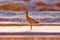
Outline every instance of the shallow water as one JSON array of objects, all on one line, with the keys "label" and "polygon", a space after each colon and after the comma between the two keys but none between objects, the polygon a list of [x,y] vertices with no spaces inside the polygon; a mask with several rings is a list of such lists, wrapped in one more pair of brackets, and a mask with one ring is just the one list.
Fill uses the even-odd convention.
[{"label": "shallow water", "polygon": [[[60,8],[56,7],[55,3],[57,3],[60,2],[60,0],[32,0],[30,2],[24,2],[24,1],[21,1],[21,0],[19,1],[19,0],[0,0],[0,6],[6,5],[6,4],[17,4],[18,3],[18,5],[21,5],[24,6],[29,9],[28,11],[29,11],[29,17],[30,17],[36,20],[36,21],[38,21],[39,23],[60,23],[60,18],[59,17],[60,17],[60,14],[59,14],[60,12],[56,11],[55,12],[52,12],[52,11],[38,11],[39,9],[46,7],[46,8],[51,8],[56,10],[60,10]],[[24,13],[24,11],[12,11],[12,10],[5,10],[4,9],[2,10],[0,9],[0,18],[4,19],[3,21],[6,21],[6,22],[17,22],[22,24],[25,24],[28,23],[26,19],[26,14]],[[44,3],[52,6],[36,6],[35,4],[40,1],[41,2],[45,3]],[[2,20],[0,19],[1,22]],[[48,18],[46,19],[46,18]],[[8,20],[7,19],[8,19]],[[7,21],[6,20],[7,20]]]}]

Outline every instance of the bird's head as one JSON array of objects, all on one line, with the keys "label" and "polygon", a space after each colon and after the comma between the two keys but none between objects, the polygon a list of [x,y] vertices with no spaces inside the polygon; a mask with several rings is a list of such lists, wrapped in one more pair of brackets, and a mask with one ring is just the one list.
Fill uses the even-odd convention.
[{"label": "bird's head", "polygon": [[28,11],[25,11],[26,15],[28,15]]},{"label": "bird's head", "polygon": [[25,13],[28,13],[28,11],[25,11]]}]

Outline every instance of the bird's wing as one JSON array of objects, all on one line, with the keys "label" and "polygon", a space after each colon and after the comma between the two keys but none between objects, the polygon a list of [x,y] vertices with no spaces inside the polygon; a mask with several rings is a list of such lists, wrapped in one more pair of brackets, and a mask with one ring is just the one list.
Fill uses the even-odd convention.
[{"label": "bird's wing", "polygon": [[39,23],[39,22],[29,17],[28,16],[27,21],[30,23]]}]

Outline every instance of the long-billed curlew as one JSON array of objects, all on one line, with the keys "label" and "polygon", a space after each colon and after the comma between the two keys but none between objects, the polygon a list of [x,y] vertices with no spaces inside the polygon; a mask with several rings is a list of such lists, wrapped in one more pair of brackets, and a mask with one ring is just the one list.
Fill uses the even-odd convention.
[{"label": "long-billed curlew", "polygon": [[37,21],[33,19],[28,16],[28,11],[24,12],[26,13],[26,20],[30,23],[31,27],[31,31],[32,29],[32,25],[35,25],[39,23],[38,21],[37,23]]}]

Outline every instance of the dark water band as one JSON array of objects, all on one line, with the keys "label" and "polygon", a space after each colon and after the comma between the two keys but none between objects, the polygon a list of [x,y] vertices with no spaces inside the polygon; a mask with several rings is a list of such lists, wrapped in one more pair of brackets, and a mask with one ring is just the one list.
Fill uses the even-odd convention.
[{"label": "dark water band", "polygon": [[51,33],[39,32],[22,32],[10,33],[1,32],[0,35],[25,35],[23,36],[28,35],[28,36],[31,35],[60,35],[60,33]]}]

